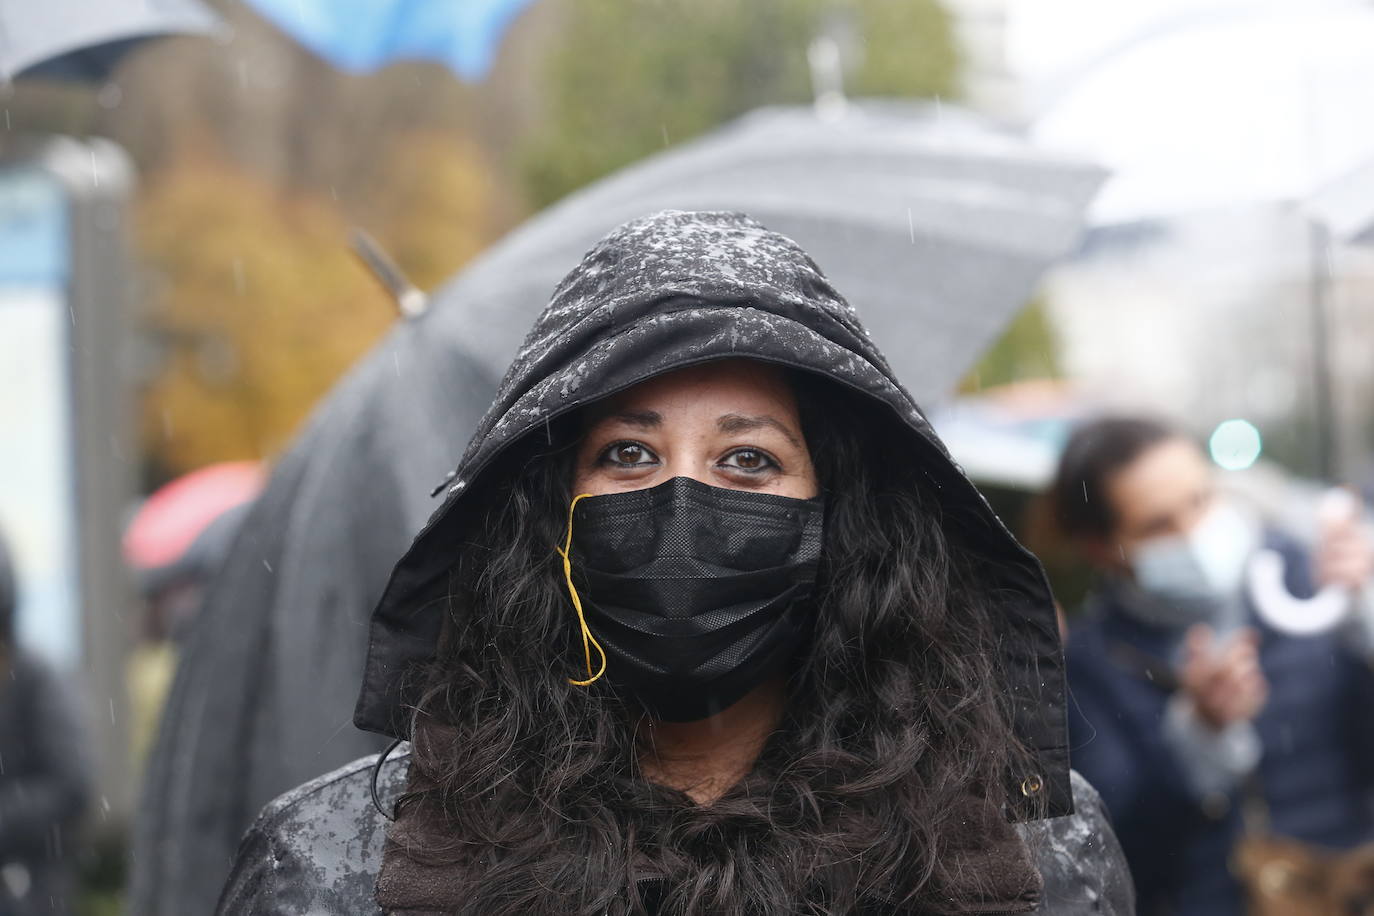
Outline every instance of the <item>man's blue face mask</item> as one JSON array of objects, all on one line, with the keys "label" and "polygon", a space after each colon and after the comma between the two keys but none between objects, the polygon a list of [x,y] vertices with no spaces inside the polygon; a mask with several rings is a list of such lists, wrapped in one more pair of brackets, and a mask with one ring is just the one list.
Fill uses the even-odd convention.
[{"label": "man's blue face mask", "polygon": [[1218,502],[1188,534],[1155,538],[1141,544],[1133,551],[1130,561],[1136,584],[1148,599],[1148,608],[1141,608],[1156,624],[1184,627],[1197,623],[1211,623],[1221,607],[1240,597],[1248,562],[1261,542],[1260,528],[1257,520],[1239,508],[1226,502]]}]

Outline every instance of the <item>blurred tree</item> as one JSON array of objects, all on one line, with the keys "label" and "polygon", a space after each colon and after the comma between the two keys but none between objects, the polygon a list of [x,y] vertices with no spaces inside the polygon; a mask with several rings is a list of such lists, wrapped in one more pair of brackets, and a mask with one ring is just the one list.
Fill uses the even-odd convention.
[{"label": "blurred tree", "polygon": [[688,139],[760,105],[804,102],[812,98],[806,48],[817,35],[836,33],[849,68],[845,88],[850,95],[953,96],[957,92],[959,61],[948,15],[935,0],[575,0],[562,7],[564,23],[545,62],[543,121],[532,130],[523,158],[527,195],[540,208],[574,189],[669,144]]},{"label": "blurred tree", "polygon": [[393,311],[383,295],[348,255],[345,223],[332,209],[309,197],[280,195],[264,182],[216,161],[187,162],[165,173],[145,189],[137,213],[138,244],[154,279],[143,322],[158,356],[143,402],[144,451],[156,465],[174,474],[215,460],[262,457],[282,445],[311,404],[390,323]]},{"label": "blurred tree", "polygon": [[[212,157],[200,157],[163,172],[142,193],[137,212],[138,243],[153,280],[142,322],[155,356],[143,400],[142,433],[151,479],[225,459],[265,457],[280,449],[314,403],[393,322],[395,307],[353,258],[347,247],[348,223],[332,200],[302,192],[280,192],[264,181]],[[369,226],[421,286],[435,284],[486,245],[492,236],[492,194],[484,161],[474,145],[439,134],[413,134],[395,138],[375,173]]]},{"label": "blurred tree", "polygon": [[358,218],[380,240],[419,289],[432,289],[452,275],[456,270],[486,247],[509,221],[511,208],[503,184],[495,177],[491,163],[478,144],[470,138],[445,133],[413,131],[396,138],[385,152],[383,163],[358,210]]},{"label": "blurred tree", "polygon": [[964,393],[973,393],[982,389],[1029,379],[1058,378],[1062,376],[1058,354],[1058,345],[1051,323],[1041,302],[1037,300],[1023,308],[962,381],[958,389]]}]

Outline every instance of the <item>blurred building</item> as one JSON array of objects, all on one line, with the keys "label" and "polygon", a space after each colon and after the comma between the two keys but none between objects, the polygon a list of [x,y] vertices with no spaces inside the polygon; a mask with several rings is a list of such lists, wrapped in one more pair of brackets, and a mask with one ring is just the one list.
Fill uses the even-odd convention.
[{"label": "blurred building", "polygon": [[[1183,184],[1181,173],[1178,198],[1165,214],[1134,220],[1107,219],[1088,235],[1078,257],[1054,270],[1045,280],[1045,297],[1065,374],[1109,403],[1152,409],[1182,419],[1203,436],[1220,420],[1240,416],[1253,421],[1266,436],[1266,453],[1305,474],[1320,471],[1318,424],[1322,362],[1330,379],[1333,465],[1344,479],[1363,479],[1374,465],[1374,363],[1367,355],[1374,333],[1374,256],[1366,249],[1337,243],[1318,253],[1307,217],[1292,198],[1189,209],[1190,187],[1205,193],[1206,183]],[[1262,0],[1158,0],[1105,4],[1075,0],[945,0],[955,19],[965,59],[966,103],[1014,125],[1032,125],[1079,83],[1104,72],[1125,54],[1155,39],[1192,28],[1223,27],[1258,12],[1359,17],[1369,6],[1345,0],[1323,0],[1297,8]],[[1302,159],[1305,129],[1313,163],[1358,139],[1339,114],[1370,92],[1353,72],[1349,91],[1327,77],[1312,89],[1310,125],[1295,117],[1254,124],[1254,162],[1244,164],[1258,175]],[[1167,125],[1172,113],[1166,108],[1140,114]],[[1315,289],[1314,277],[1329,269],[1329,287]],[[1187,158],[1160,163],[1188,169]]]}]

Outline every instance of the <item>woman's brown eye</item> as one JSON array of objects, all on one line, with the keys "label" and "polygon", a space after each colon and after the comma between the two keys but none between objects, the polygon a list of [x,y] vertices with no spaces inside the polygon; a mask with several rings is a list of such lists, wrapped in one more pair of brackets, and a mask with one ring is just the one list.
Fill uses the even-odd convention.
[{"label": "woman's brown eye", "polygon": [[632,442],[622,442],[608,445],[601,454],[598,463],[622,467],[645,466],[654,463],[655,457],[644,445]]},{"label": "woman's brown eye", "polygon": [[777,465],[767,454],[760,451],[751,449],[740,449],[727,456],[724,463],[728,467],[747,472],[760,472]]}]

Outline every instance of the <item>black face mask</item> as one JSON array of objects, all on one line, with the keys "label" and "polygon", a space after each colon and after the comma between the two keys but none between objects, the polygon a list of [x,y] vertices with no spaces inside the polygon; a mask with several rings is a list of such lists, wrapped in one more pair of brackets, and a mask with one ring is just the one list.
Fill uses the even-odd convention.
[{"label": "black face mask", "polygon": [[605,653],[607,677],[633,694],[653,714],[668,721],[689,721],[707,717],[729,706],[784,667],[810,631],[813,612],[812,594],[822,543],[823,506],[820,499],[807,500],[714,487],[679,476],[654,488],[580,499],[574,507],[570,556],[572,573],[592,637]]}]

